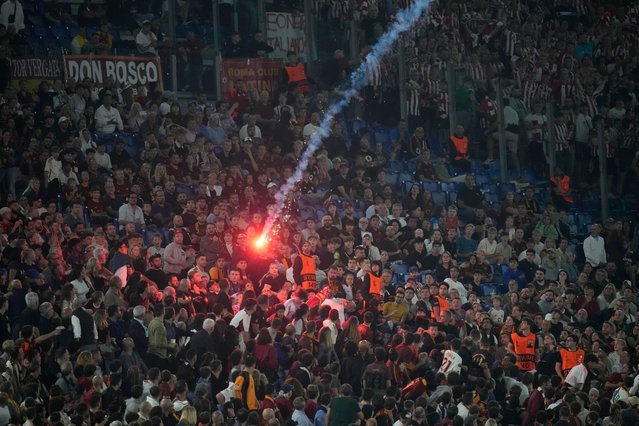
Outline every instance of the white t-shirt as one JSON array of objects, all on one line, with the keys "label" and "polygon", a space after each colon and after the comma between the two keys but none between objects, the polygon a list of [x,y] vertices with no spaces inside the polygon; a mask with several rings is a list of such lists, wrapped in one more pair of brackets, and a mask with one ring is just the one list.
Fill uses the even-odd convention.
[{"label": "white t-shirt", "polygon": [[458,291],[462,303],[466,303],[467,302],[467,298],[468,292],[461,282],[454,280],[451,278],[447,278],[443,281],[446,282],[449,286],[449,290],[451,289],[455,289]]},{"label": "white t-shirt", "polygon": [[588,371],[586,367],[582,364],[578,364],[570,370],[564,381],[572,387],[580,388],[585,382],[588,375]]},{"label": "white t-shirt", "polygon": [[454,372],[459,373],[461,370],[462,363],[462,359],[460,355],[451,350],[446,350],[444,354],[443,360],[438,372],[443,373],[447,376],[450,372]]},{"label": "white t-shirt", "polygon": [[250,330],[250,325],[251,315],[247,314],[247,313],[243,308],[231,319],[230,325],[235,328],[238,328],[239,325],[242,324],[242,331],[249,332]]},{"label": "white t-shirt", "polygon": [[136,45],[146,46],[145,48],[139,49],[140,53],[149,53],[156,54],[157,52],[156,48],[150,45],[152,41],[157,41],[157,38],[151,30],[148,34],[144,34],[141,30],[136,36]]},{"label": "white t-shirt", "polygon": [[325,305],[329,306],[333,309],[335,309],[338,311],[339,315],[340,324],[343,324],[345,320],[344,306],[346,302],[344,298],[338,298],[329,298],[324,300],[321,304],[322,306]]},{"label": "white t-shirt", "polygon": [[630,396],[628,390],[622,387],[616,389],[613,393],[611,400],[613,404],[619,401],[622,401],[628,403],[629,398]]},{"label": "white t-shirt", "polygon": [[497,245],[497,240],[493,240],[492,243],[487,239],[489,238],[483,238],[479,243],[477,249],[477,251],[483,250],[487,257],[488,256],[493,255],[495,252]]},{"label": "white t-shirt", "polygon": [[320,130],[320,127],[313,125],[315,124],[309,123],[305,125],[303,129],[303,136],[305,137],[313,135],[315,133]]}]

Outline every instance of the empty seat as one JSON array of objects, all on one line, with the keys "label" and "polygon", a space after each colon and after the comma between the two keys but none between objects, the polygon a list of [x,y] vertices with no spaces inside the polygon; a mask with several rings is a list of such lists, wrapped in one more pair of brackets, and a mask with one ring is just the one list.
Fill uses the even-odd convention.
[{"label": "empty seat", "polygon": [[449,182],[442,182],[441,185],[441,190],[445,192],[457,191],[455,190],[457,189],[455,183]]},{"label": "empty seat", "polygon": [[422,188],[424,191],[428,191],[435,192],[440,190],[440,186],[438,182],[432,181],[422,181]]}]

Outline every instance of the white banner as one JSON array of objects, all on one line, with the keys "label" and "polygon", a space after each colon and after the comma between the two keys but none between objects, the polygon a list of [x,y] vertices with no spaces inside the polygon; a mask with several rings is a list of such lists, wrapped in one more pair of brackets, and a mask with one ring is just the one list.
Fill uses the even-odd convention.
[{"label": "white banner", "polygon": [[307,51],[306,43],[305,24],[305,19],[304,14],[292,13],[266,12],[267,43],[275,50],[268,56],[272,58],[280,58],[285,59],[287,52],[292,51],[303,57]]},{"label": "white banner", "polygon": [[159,57],[129,57],[107,56],[65,56],[64,61],[66,77],[78,82],[88,78],[100,84],[108,77],[115,79],[121,86],[153,83],[157,83],[162,87],[161,69]]}]

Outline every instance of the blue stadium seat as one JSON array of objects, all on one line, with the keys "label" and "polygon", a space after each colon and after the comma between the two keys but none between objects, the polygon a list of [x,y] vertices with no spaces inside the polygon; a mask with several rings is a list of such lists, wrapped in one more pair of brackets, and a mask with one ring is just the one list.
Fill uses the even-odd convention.
[{"label": "blue stadium seat", "polygon": [[392,282],[393,283],[397,285],[403,285],[405,282],[405,276],[403,273],[399,273],[395,272],[393,275]]},{"label": "blue stadium seat", "polygon": [[442,182],[441,185],[441,190],[445,192],[449,192],[456,191],[457,189],[456,184],[451,182]]},{"label": "blue stadium seat", "polygon": [[494,295],[499,294],[499,288],[500,286],[496,283],[485,283],[480,285],[481,295],[481,296],[485,297],[489,297]]},{"label": "blue stadium seat", "polygon": [[438,182],[432,181],[422,181],[422,190],[426,191],[427,190],[433,192],[440,191],[440,185]]},{"label": "blue stadium seat", "polygon": [[407,274],[409,269],[409,265],[405,263],[401,262],[398,262],[393,265],[393,266],[395,273],[402,274]]},{"label": "blue stadium seat", "polygon": [[450,192],[446,195],[448,195],[448,203],[451,204],[456,204],[457,198],[457,192]]},{"label": "blue stadium seat", "polygon": [[402,180],[401,185],[402,191],[404,195],[408,194],[413,185],[414,185],[417,183],[410,180]]},{"label": "blue stadium seat", "polygon": [[504,196],[508,191],[512,191],[515,192],[516,188],[515,184],[508,182],[504,183],[499,183],[498,187],[500,196]]},{"label": "blue stadium seat", "polygon": [[477,184],[480,188],[484,185],[489,183],[490,181],[489,176],[487,175],[476,174],[475,176],[476,186]]},{"label": "blue stadium seat", "polygon": [[401,161],[394,161],[390,162],[387,168],[387,173],[399,173],[403,171],[403,162]]},{"label": "blue stadium seat", "polygon": [[498,195],[496,193],[492,192],[486,192],[484,195],[486,201],[494,206],[495,206],[499,205],[500,201],[500,199]]}]

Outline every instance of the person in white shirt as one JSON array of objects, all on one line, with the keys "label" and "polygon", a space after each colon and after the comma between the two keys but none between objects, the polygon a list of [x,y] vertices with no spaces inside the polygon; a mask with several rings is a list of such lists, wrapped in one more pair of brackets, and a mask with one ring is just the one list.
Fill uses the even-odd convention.
[{"label": "person in white shirt", "polygon": [[458,281],[459,274],[459,270],[457,266],[452,266],[449,270],[450,277],[449,277],[444,280],[449,286],[449,290],[455,289],[458,291],[462,304],[467,302],[468,291],[460,281]]},{"label": "person in white shirt", "polygon": [[238,330],[239,334],[239,344],[241,349],[244,350],[246,341],[250,340],[250,331],[251,315],[255,312],[257,304],[257,300],[252,298],[242,301],[244,307],[231,319],[230,325]]},{"label": "person in white shirt", "polygon": [[9,33],[18,33],[25,28],[24,19],[24,14],[22,4],[17,0],[6,0],[0,7],[0,25],[4,26]]},{"label": "person in white shirt", "polygon": [[62,163],[60,159],[60,148],[57,146],[52,146],[50,155],[46,160],[44,169],[45,179],[46,183],[48,184],[52,181],[59,178],[62,171]]},{"label": "person in white shirt", "polygon": [[438,372],[447,375],[452,372],[460,373],[462,364],[462,359],[458,352],[461,346],[461,341],[456,338],[451,341],[450,345],[450,349],[445,350],[443,360]]},{"label": "person in white shirt", "polygon": [[145,55],[157,55],[157,48],[156,50],[157,43],[157,39],[156,35],[152,32],[151,27],[151,22],[147,20],[143,22],[141,30],[137,34],[135,39],[137,48],[139,53]]},{"label": "person in white shirt", "polygon": [[303,131],[303,135],[305,138],[309,138],[315,133],[320,130],[319,123],[320,125],[320,118],[319,113],[315,112],[316,113],[312,113],[310,118],[310,122],[304,126]]},{"label": "person in white shirt", "polygon": [[293,296],[284,302],[285,313],[285,317],[292,320],[297,310],[303,304],[302,297],[305,292],[302,290],[299,291],[292,295]]},{"label": "person in white shirt", "polygon": [[[254,115],[249,115],[246,123],[241,127],[239,131],[239,137],[241,142],[248,138],[257,138],[261,139],[262,135],[260,127],[256,125],[257,117]],[[249,128],[252,130],[249,132]]]},{"label": "person in white shirt", "polygon": [[119,228],[122,229],[129,223],[132,222],[136,225],[136,228],[140,228],[144,227],[144,215],[142,210],[137,204],[138,197],[136,193],[130,193],[128,198],[128,202],[120,207],[118,211]]},{"label": "person in white shirt", "polygon": [[591,226],[590,235],[583,241],[583,248],[586,261],[594,267],[605,266],[607,263],[607,257],[604,239],[600,235],[602,227],[599,223],[596,223]]},{"label": "person in white shirt", "polygon": [[586,380],[588,375],[588,371],[585,365],[583,363],[577,365],[570,370],[567,375],[564,382],[572,388],[577,390],[581,390]]},{"label": "person in white shirt", "polygon": [[70,180],[74,180],[77,184],[79,181],[77,175],[73,170],[71,163],[66,161],[62,164],[62,168],[58,176],[59,181],[61,185],[66,185]]},{"label": "person in white shirt", "polygon": [[487,230],[487,237],[482,239],[479,243],[477,248],[477,252],[482,251],[485,255],[487,259],[490,263],[494,263],[496,258],[495,251],[497,247],[497,243],[496,238],[497,232],[496,228],[492,227]]},{"label": "person in white shirt", "polygon": [[108,171],[112,171],[112,165],[111,161],[110,156],[106,151],[106,143],[103,139],[97,142],[97,149],[94,157],[98,166]]},{"label": "person in white shirt", "polygon": [[112,107],[112,97],[110,93],[106,93],[103,97],[102,104],[95,112],[96,130],[99,132],[110,134],[116,131],[124,131],[123,123],[119,112],[116,108]]}]

